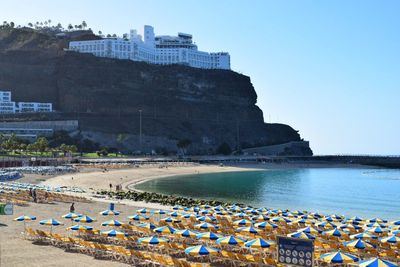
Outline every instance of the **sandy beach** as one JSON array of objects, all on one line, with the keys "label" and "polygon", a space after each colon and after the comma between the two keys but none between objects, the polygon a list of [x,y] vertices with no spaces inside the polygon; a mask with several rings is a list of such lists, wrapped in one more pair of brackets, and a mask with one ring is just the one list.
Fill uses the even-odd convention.
[{"label": "sandy beach", "polygon": [[[99,229],[107,230],[106,226],[101,228],[100,223],[110,218],[99,215],[100,211],[107,209],[109,202],[115,202],[118,210],[123,213],[117,218],[127,222],[126,217],[135,213],[138,208],[145,207],[155,209],[163,208],[167,210],[171,208],[155,203],[136,202],[128,200],[118,201],[106,199],[95,199],[90,196],[92,192],[102,189],[109,189],[109,183],[114,185],[121,184],[125,189],[130,185],[152,179],[169,176],[202,173],[245,171],[256,170],[256,168],[232,167],[222,167],[215,165],[203,165],[191,164],[189,165],[169,166],[160,168],[160,165],[142,166],[138,168],[116,169],[107,171],[101,170],[83,170],[77,173],[55,176],[27,175],[19,181],[41,183],[56,186],[76,186],[86,190],[86,194],[78,194],[94,201],[90,203],[76,203],[76,212],[84,213],[99,220],[91,225]],[[43,204],[29,203],[28,207],[14,206],[14,216],[0,216],[0,266],[95,266],[123,266],[124,264],[115,262],[98,260],[86,255],[74,253],[67,253],[61,249],[50,246],[35,245],[22,238],[23,223],[12,220],[21,215],[29,215],[36,216],[37,220],[27,224],[39,229],[48,231],[50,227],[40,226],[38,221],[50,218],[54,218],[63,222],[64,226],[55,227],[53,232],[67,234],[66,227],[70,226],[71,222],[60,217],[69,211],[69,203],[58,203],[52,204]]]},{"label": "sandy beach", "polygon": [[[171,165],[167,166],[162,164],[146,165],[133,168],[111,169],[105,171],[104,169],[81,168],[79,172],[55,176],[37,175],[25,175],[19,182],[41,183],[54,186],[62,186],[79,187],[87,191],[84,193],[75,193],[76,195],[83,196],[91,200],[91,203],[76,203],[76,212],[84,213],[99,220],[91,226],[105,231],[107,227],[101,227],[100,223],[110,218],[99,215],[100,211],[107,209],[109,201],[115,203],[118,210],[123,213],[117,219],[127,222],[126,217],[135,213],[137,209],[144,207],[152,209],[161,209],[170,210],[170,207],[155,203],[136,202],[131,200],[124,200],[118,201],[106,198],[94,198],[93,193],[99,190],[109,190],[109,184],[122,186],[125,190],[139,183],[152,179],[172,176],[205,173],[249,171],[282,168],[318,167],[332,167],[319,164],[315,166],[291,165],[287,166],[283,164],[264,164],[224,166],[214,165],[191,164]],[[53,228],[56,233],[67,234],[66,227],[70,226],[71,222],[60,217],[69,211],[69,203],[39,204],[31,203],[26,207],[14,206],[14,216],[0,216],[0,266],[98,266],[123,266],[122,263],[98,260],[86,255],[74,253],[68,253],[63,250],[50,246],[35,245],[22,238],[23,223],[13,221],[14,218],[24,214],[38,217],[36,221],[30,223],[34,228],[48,230],[48,227],[40,226],[38,221],[50,218],[61,220],[66,225]],[[358,167],[355,165],[337,167]]]}]

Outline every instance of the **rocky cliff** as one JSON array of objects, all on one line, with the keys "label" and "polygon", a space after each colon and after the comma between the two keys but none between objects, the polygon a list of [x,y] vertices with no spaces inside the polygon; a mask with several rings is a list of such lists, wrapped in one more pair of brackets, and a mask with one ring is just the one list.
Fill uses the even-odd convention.
[{"label": "rocky cliff", "polygon": [[[0,29],[0,88],[11,90],[16,101],[41,101],[54,103],[54,108],[66,118],[80,119],[80,134],[103,144],[128,149],[139,149],[143,150],[156,149],[176,150],[177,140],[188,139],[192,142],[188,149],[195,153],[213,153],[218,145],[226,141],[232,147],[250,147],[277,144],[300,140],[299,134],[288,125],[264,123],[262,112],[256,104],[257,96],[249,77],[232,71],[220,70],[202,70],[179,65],[165,66],[150,65],[146,63],[102,58],[62,50],[68,45],[69,37],[58,38],[53,35],[39,33],[29,29]],[[312,150],[306,149],[301,154],[310,154]],[[140,127],[143,133],[140,138]],[[80,36],[73,38],[84,38]]]}]

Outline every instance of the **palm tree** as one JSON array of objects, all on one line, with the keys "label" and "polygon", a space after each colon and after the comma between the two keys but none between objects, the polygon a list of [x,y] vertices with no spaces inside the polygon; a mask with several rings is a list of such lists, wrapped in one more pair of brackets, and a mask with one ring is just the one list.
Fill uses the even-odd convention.
[{"label": "palm tree", "polygon": [[71,31],[73,28],[72,24],[69,24],[68,26],[68,30]]},{"label": "palm tree", "polygon": [[30,27],[33,27],[33,24],[32,23],[28,23],[29,28]]},{"label": "palm tree", "polygon": [[81,26],[82,24],[82,26],[84,30],[87,26],[87,25],[86,21],[82,21]]},{"label": "palm tree", "polygon": [[98,31],[98,33],[101,37],[102,34],[102,31]]}]

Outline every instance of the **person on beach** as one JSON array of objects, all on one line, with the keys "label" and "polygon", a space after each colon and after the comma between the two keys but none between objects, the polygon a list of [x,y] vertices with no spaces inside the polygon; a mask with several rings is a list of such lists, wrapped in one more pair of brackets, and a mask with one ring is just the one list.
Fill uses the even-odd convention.
[{"label": "person on beach", "polygon": [[49,194],[46,190],[44,194],[44,199],[47,204],[48,202],[48,200]]},{"label": "person on beach", "polygon": [[70,213],[74,213],[75,211],[74,203],[72,203],[70,207]]},{"label": "person on beach", "polygon": [[29,195],[32,199],[33,201],[33,191],[31,187],[29,189]]},{"label": "person on beach", "polygon": [[33,189],[32,194],[33,201],[36,203],[37,201],[37,196],[36,189]]},{"label": "person on beach", "polygon": [[112,191],[112,184],[110,182],[110,185],[109,183],[110,191]]}]

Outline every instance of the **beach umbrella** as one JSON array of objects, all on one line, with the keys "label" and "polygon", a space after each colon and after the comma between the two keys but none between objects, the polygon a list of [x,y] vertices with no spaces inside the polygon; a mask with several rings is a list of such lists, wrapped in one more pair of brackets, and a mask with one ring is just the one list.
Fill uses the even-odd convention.
[{"label": "beach umbrella", "polygon": [[216,243],[223,245],[243,245],[245,241],[244,239],[232,236],[225,236],[227,237],[222,237],[216,240]]},{"label": "beach umbrella", "polygon": [[398,220],[390,222],[390,224],[395,225],[399,225],[400,227],[400,220]]},{"label": "beach umbrella", "polygon": [[343,220],[344,217],[340,215],[334,214],[326,217],[325,218],[326,221],[332,221],[330,222],[335,221],[339,221]]},{"label": "beach umbrella", "polygon": [[249,217],[249,215],[245,213],[241,212],[240,213],[236,213],[232,216],[234,217],[239,218],[245,218]]},{"label": "beach umbrella", "polygon": [[105,231],[101,231],[100,234],[103,235],[110,237],[118,237],[127,236],[127,234],[123,232],[119,231],[112,229],[114,230]]},{"label": "beach umbrella", "polygon": [[183,206],[179,205],[175,205],[173,208],[173,210],[182,210],[185,208]]},{"label": "beach umbrella", "polygon": [[129,216],[128,218],[129,220],[138,221],[144,221],[149,220],[149,217],[137,214],[135,215]]},{"label": "beach umbrella", "polygon": [[202,215],[207,215],[207,214],[211,215],[214,213],[210,210],[200,210],[198,213]]},{"label": "beach umbrella", "polygon": [[310,226],[304,228],[302,228],[296,231],[299,232],[304,232],[310,234],[316,234],[321,233],[321,231],[314,228]]},{"label": "beach umbrella", "polygon": [[225,209],[223,207],[219,205],[220,206],[218,206],[211,208],[215,211],[220,211]]},{"label": "beach umbrella", "polygon": [[176,211],[175,211],[168,213],[168,215],[173,217],[177,217],[181,215],[181,213]]},{"label": "beach umbrella", "polygon": [[173,223],[178,223],[182,221],[176,218],[171,217],[167,217],[162,219],[161,218],[160,222]]},{"label": "beach umbrella", "polygon": [[185,253],[192,256],[205,255],[214,255],[219,253],[219,250],[217,249],[201,245],[196,245],[198,246],[189,247],[185,249]]},{"label": "beach umbrella", "polygon": [[365,232],[356,234],[350,236],[350,238],[355,239],[377,239],[378,237],[367,232]]},{"label": "beach umbrella", "polygon": [[345,242],[342,244],[346,247],[361,249],[369,248],[373,248],[374,246],[371,244],[362,240],[363,239],[358,239],[346,242]]},{"label": "beach umbrella", "polygon": [[390,234],[398,236],[400,235],[400,230],[391,230]]},{"label": "beach umbrella", "polygon": [[377,257],[378,258],[374,258],[360,261],[358,265],[360,267],[395,267],[399,266],[394,263]]},{"label": "beach umbrella", "polygon": [[38,223],[42,225],[46,225],[50,226],[50,234],[52,231],[52,227],[55,226],[63,225],[62,223],[54,219],[50,219],[46,220],[43,220]]},{"label": "beach umbrella", "polygon": [[366,227],[377,227],[386,228],[387,226],[386,224],[377,222],[372,223],[366,224]]},{"label": "beach umbrella", "polygon": [[387,230],[382,228],[378,226],[374,227],[372,227],[365,230],[370,233],[375,233],[380,234],[386,232]]},{"label": "beach umbrella", "polygon": [[172,234],[177,230],[169,226],[161,226],[163,227],[158,227],[153,230],[155,232],[163,234]]},{"label": "beach umbrella", "polygon": [[36,217],[35,216],[31,216],[24,215],[20,216],[14,219],[14,221],[25,221],[23,222],[27,221],[31,221],[36,220]]},{"label": "beach umbrella", "polygon": [[14,221],[23,221],[24,223],[24,233],[26,230],[26,222],[32,221],[37,219],[36,218],[35,216],[31,216],[23,215],[21,216],[20,216],[14,219]]},{"label": "beach umbrella", "polygon": [[240,226],[249,226],[253,224],[253,222],[249,220],[243,219],[239,219],[241,220],[237,220],[233,222],[233,225]]},{"label": "beach umbrella", "polygon": [[77,218],[82,216],[82,214],[70,213],[66,213],[68,214],[62,215],[62,218],[68,219],[72,219]]},{"label": "beach umbrella", "polygon": [[296,216],[296,215],[290,212],[285,212],[281,214],[283,215],[282,216],[286,217],[290,217],[295,218]]},{"label": "beach umbrella", "polygon": [[251,218],[253,221],[259,221],[257,222],[268,221],[269,219],[269,217],[265,215],[261,214],[256,216],[255,216]]},{"label": "beach umbrella", "polygon": [[76,224],[78,225],[71,226],[67,228],[67,230],[80,231],[84,231],[93,230],[93,227],[84,225]]},{"label": "beach umbrella", "polygon": [[156,210],[152,213],[161,215],[163,214],[167,214],[165,213],[167,212],[161,209],[157,210]]},{"label": "beach umbrella", "polygon": [[320,259],[325,262],[328,263],[332,264],[345,263],[352,263],[360,261],[358,260],[360,259],[351,254],[342,252],[340,250],[338,251],[326,253],[320,256]]},{"label": "beach umbrella", "polygon": [[366,220],[366,222],[371,223],[376,223],[374,222],[383,223],[387,223],[387,220],[384,220],[380,218],[374,218]]},{"label": "beach umbrella", "polygon": [[400,237],[399,237],[395,235],[393,235],[383,238],[380,239],[381,242],[384,243],[396,244],[400,243]]},{"label": "beach umbrella", "polygon": [[151,230],[155,229],[157,226],[151,223],[142,223],[136,226],[139,228],[149,229]]},{"label": "beach umbrella", "polygon": [[262,229],[270,230],[274,229],[278,227],[277,225],[266,221],[262,222],[254,224],[254,227]]},{"label": "beach umbrella", "polygon": [[261,238],[258,238],[245,242],[244,246],[248,248],[256,248],[258,249],[263,248],[267,248],[276,244],[274,241],[266,240]]},{"label": "beach umbrella", "polygon": [[139,238],[138,241],[140,243],[148,244],[152,245],[156,245],[163,244],[168,242],[168,239],[162,238],[155,236],[151,236],[153,237],[149,237]]},{"label": "beach umbrella", "polygon": [[215,225],[210,223],[205,222],[205,223],[196,224],[194,227],[197,229],[218,229],[218,226]]},{"label": "beach umbrella", "polygon": [[260,230],[257,229],[252,226],[247,226],[249,227],[242,227],[235,230],[238,232],[243,233],[258,234],[260,233]]},{"label": "beach umbrella", "polygon": [[73,219],[75,222],[89,223],[97,221],[96,220],[95,218],[91,218],[91,217],[85,215],[85,216],[78,217]]},{"label": "beach umbrella", "polygon": [[300,216],[305,214],[303,213],[305,212],[303,212],[299,210],[295,210],[294,212],[293,210],[293,214]]},{"label": "beach umbrella", "polygon": [[39,222],[41,225],[45,225],[54,226],[62,225],[62,223],[54,219],[49,219],[47,220],[43,220]]},{"label": "beach umbrella", "polygon": [[178,230],[174,232],[174,235],[176,235],[180,237],[185,237],[196,238],[199,233],[188,229],[183,229],[185,230]]},{"label": "beach umbrella", "polygon": [[323,215],[319,214],[318,212],[314,212],[309,214],[314,217],[316,219],[323,218]]},{"label": "beach umbrella", "polygon": [[305,214],[301,216],[301,218],[306,220],[310,220],[315,219],[313,218],[315,217],[310,214]]},{"label": "beach umbrella", "polygon": [[203,216],[201,216],[195,219],[199,220],[197,221],[213,222],[217,220],[217,219],[211,216],[207,215]]},{"label": "beach umbrella", "polygon": [[311,222],[305,219],[300,218],[298,219],[294,220],[293,219],[292,224],[301,224],[303,225],[308,224]]},{"label": "beach umbrella", "polygon": [[120,212],[115,210],[106,210],[102,211],[98,214],[105,216],[115,216],[120,214]]},{"label": "beach umbrella", "polygon": [[296,232],[295,232],[287,234],[288,237],[297,238],[305,239],[309,239],[311,240],[315,239],[315,237],[308,233],[304,232],[298,232],[300,231]]},{"label": "beach umbrella", "polygon": [[150,210],[146,209],[147,208],[143,208],[135,211],[137,212],[135,213],[142,214],[150,214]]},{"label": "beach umbrella", "polygon": [[324,221],[322,222],[316,223],[315,226],[325,228],[337,228],[337,225],[331,222]]},{"label": "beach umbrella", "polygon": [[117,220],[108,220],[110,221],[106,221],[101,224],[103,226],[121,226],[126,224],[124,223],[123,223]]},{"label": "beach umbrella", "polygon": [[200,208],[198,207],[192,207],[188,208],[185,208],[184,211],[189,212],[196,212],[200,211]]},{"label": "beach umbrella", "polygon": [[232,212],[224,210],[222,211],[220,211],[213,213],[213,217],[215,215],[231,215],[232,213]]},{"label": "beach umbrella", "polygon": [[289,223],[293,222],[289,219],[284,217],[281,217],[277,216],[279,217],[274,217],[269,220],[273,222],[284,223]]},{"label": "beach umbrella", "polygon": [[359,222],[363,221],[363,219],[357,216],[355,216],[350,218],[349,219],[349,220],[354,221],[358,221]]},{"label": "beach umbrella", "polygon": [[348,234],[336,228],[328,231],[325,231],[321,234],[328,236],[332,236],[339,237],[348,236]]},{"label": "beach umbrella", "polygon": [[197,219],[197,216],[195,214],[191,213],[185,213],[187,214],[183,214],[179,217],[181,218],[186,219]]},{"label": "beach umbrella", "polygon": [[206,232],[204,233],[199,233],[196,237],[197,239],[210,240],[216,240],[220,238],[221,236],[221,235],[213,233],[214,232]]},{"label": "beach umbrella", "polygon": [[362,229],[362,227],[360,227],[360,226],[349,223],[346,223],[338,225],[338,228],[341,229],[348,229],[353,231],[356,230]]}]

